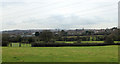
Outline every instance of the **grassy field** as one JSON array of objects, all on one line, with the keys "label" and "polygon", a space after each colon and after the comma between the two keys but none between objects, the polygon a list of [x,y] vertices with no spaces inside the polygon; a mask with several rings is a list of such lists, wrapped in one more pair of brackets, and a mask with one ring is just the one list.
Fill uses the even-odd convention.
[{"label": "grassy field", "polygon": [[118,46],[99,46],[97,47],[2,47],[3,54],[2,59],[3,57],[3,62],[117,62],[118,60]]}]

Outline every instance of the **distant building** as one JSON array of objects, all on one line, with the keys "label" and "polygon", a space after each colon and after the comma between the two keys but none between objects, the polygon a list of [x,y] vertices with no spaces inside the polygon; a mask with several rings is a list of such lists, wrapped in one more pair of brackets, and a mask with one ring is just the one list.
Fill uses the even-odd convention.
[{"label": "distant building", "polygon": [[21,37],[33,37],[35,35],[21,35]]}]

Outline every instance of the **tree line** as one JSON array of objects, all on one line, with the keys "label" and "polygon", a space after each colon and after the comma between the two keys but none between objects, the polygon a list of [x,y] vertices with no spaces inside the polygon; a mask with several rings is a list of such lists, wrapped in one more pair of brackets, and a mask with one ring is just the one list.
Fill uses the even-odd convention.
[{"label": "tree line", "polygon": [[[119,37],[120,33],[120,30],[116,30],[109,34],[108,34],[101,36],[94,36],[94,37],[89,33],[91,32],[87,32],[88,35],[86,36],[81,36],[83,37],[79,36],[73,37],[68,36],[66,31],[63,30],[61,31],[57,34],[53,32],[52,32],[49,30],[45,30],[41,32],[35,32],[35,36],[29,37],[21,37],[21,35],[17,35],[16,37],[11,37],[10,34],[2,34],[2,44],[3,46],[7,46],[7,44],[14,43],[15,43],[19,42],[20,44],[23,43],[24,44],[25,43],[29,43],[29,44],[38,42],[39,44],[40,42],[47,43],[55,43],[57,41],[76,41],[77,43],[81,43],[81,41],[104,41],[104,43],[114,43],[114,41],[120,41],[120,35]],[[92,40],[91,38],[92,36]]]}]

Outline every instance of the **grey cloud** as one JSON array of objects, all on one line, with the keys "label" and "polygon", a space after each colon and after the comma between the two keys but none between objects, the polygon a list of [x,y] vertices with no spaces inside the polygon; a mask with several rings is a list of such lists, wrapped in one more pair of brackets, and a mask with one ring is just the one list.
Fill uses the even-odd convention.
[{"label": "grey cloud", "polygon": [[43,19],[38,19],[32,18],[30,21],[30,19],[26,21],[23,21],[23,23],[32,23],[40,25],[51,26],[53,27],[51,28],[73,28],[71,27],[78,25],[76,26],[81,25],[92,25],[102,23],[106,21],[105,19],[98,17],[94,17],[90,18],[82,17],[75,15],[73,15],[66,17],[62,15],[53,15],[55,16],[51,16],[47,18]]}]

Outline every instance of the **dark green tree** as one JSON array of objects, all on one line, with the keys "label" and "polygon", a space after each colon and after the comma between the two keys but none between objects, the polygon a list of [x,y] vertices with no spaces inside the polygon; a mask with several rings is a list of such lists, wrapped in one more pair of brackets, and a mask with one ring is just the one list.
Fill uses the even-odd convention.
[{"label": "dark green tree", "polygon": [[2,46],[7,46],[9,44],[10,40],[10,35],[8,34],[2,34]]},{"label": "dark green tree", "polygon": [[114,42],[114,41],[111,35],[108,35],[105,39],[104,43],[109,44],[113,44]]},{"label": "dark green tree", "polygon": [[39,36],[41,34],[39,32],[35,32],[35,36]]},{"label": "dark green tree", "polygon": [[53,38],[54,40],[54,34],[49,30],[46,30],[42,31],[40,35],[40,39],[47,43],[49,43]]}]

